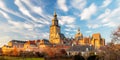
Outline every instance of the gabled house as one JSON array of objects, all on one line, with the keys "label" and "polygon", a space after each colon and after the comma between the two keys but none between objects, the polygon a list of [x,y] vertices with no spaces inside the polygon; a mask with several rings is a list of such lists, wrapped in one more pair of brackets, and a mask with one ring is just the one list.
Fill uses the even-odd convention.
[{"label": "gabled house", "polygon": [[13,51],[13,47],[12,46],[4,45],[2,48],[2,54],[4,55],[8,55]]},{"label": "gabled house", "polygon": [[26,43],[26,41],[14,40],[10,40],[12,41],[8,42],[8,46],[10,46],[18,48],[23,48],[25,43]]},{"label": "gabled house", "polygon": [[35,40],[31,40],[27,41],[24,45],[24,50],[27,51],[35,51],[35,49],[38,49],[37,44]]}]

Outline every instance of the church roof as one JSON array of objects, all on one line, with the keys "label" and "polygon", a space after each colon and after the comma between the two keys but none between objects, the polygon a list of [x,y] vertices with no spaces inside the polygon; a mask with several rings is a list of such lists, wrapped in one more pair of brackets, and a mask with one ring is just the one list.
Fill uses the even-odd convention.
[{"label": "church roof", "polygon": [[64,34],[60,33],[60,37],[63,38],[65,38]]}]

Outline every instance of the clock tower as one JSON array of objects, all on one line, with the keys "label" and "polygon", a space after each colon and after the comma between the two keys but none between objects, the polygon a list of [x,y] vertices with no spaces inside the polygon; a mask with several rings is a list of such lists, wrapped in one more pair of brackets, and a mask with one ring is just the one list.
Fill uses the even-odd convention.
[{"label": "clock tower", "polygon": [[49,37],[50,41],[49,39],[50,43],[54,44],[58,44],[62,43],[62,39],[60,30],[60,26],[59,26],[56,12],[54,12],[54,16],[52,20],[52,23],[50,27],[50,33]]}]

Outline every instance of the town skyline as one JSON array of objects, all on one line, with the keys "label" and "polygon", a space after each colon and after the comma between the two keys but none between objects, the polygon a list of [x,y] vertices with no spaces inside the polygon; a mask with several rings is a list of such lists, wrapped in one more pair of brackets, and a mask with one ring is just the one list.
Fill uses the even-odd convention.
[{"label": "town skyline", "polygon": [[6,0],[0,0],[0,46],[1,46],[8,43],[7,42],[13,39],[22,40],[29,40],[42,39],[46,38],[49,39],[49,27],[51,24],[51,23],[55,9],[58,16],[59,24],[61,27],[61,32],[65,34],[66,37],[74,37],[74,36],[76,33],[78,28],[80,27],[80,30],[83,35],[84,36],[88,36],[86,37],[92,36],[93,33],[100,33],[103,38],[105,38],[106,42],[110,42],[111,40],[110,36],[112,32],[119,25],[120,19],[119,21],[120,9],[120,1],[116,0],[115,1],[111,0],[100,0],[96,1],[94,0],[90,1],[86,0],[72,1],[74,0],[69,1],[65,0],[51,0],[53,1],[48,0],[42,1],[44,0],[36,0],[32,1],[32,0],[27,1],[23,0],[14,0],[10,1]]}]

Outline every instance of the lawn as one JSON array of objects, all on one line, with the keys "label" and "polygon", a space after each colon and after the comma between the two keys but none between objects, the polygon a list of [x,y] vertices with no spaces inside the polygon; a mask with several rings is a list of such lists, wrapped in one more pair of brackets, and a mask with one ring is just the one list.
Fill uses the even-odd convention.
[{"label": "lawn", "polygon": [[16,57],[12,57],[4,56],[0,56],[0,60],[44,60],[44,58],[28,58]]}]

